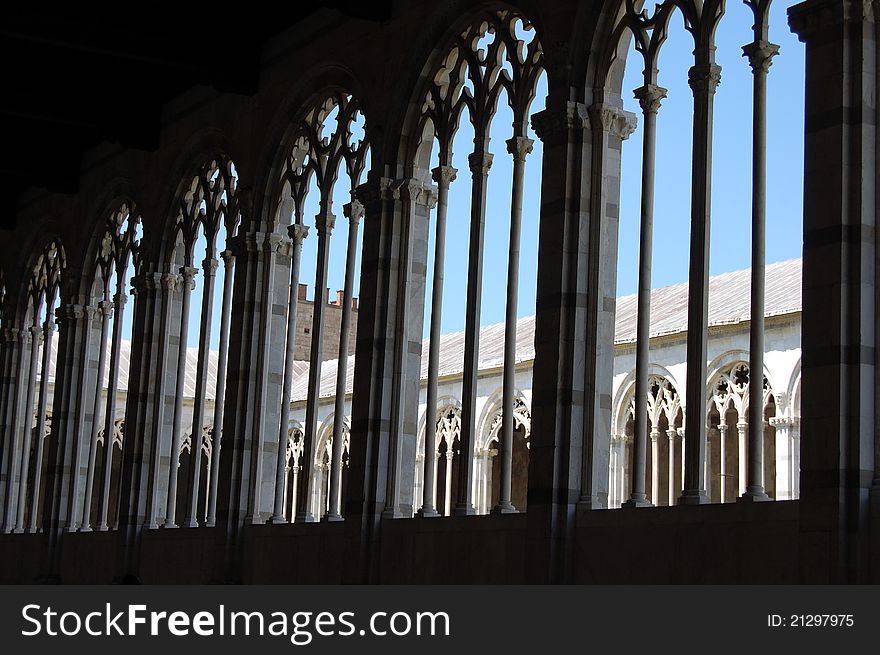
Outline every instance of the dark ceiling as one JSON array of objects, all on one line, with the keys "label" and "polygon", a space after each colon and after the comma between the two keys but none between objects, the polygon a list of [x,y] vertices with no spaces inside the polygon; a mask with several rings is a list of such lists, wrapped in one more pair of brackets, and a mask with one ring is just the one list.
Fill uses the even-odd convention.
[{"label": "dark ceiling", "polygon": [[0,21],[0,61],[2,65],[0,95],[0,229],[13,229],[20,195],[28,187],[44,188],[57,193],[76,193],[83,152],[103,142],[118,143],[125,147],[151,150],[158,146],[162,105],[194,85],[208,85],[225,92],[249,95],[257,91],[262,49],[267,40],[321,9],[330,9],[352,17],[376,21],[387,21],[391,15],[391,1],[330,0],[322,2],[289,2],[254,12],[218,10],[219,5],[196,5],[201,10],[177,8],[172,12],[151,5],[125,4],[125,12],[91,15],[80,7],[5,11]]}]

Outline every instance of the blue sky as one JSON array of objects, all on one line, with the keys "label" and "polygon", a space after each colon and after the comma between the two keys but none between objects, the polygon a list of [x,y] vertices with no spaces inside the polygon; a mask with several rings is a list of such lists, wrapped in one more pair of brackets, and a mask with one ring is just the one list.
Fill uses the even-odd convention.
[{"label": "blue sky", "polygon": [[[749,267],[750,256],[752,72],[740,48],[752,40],[751,11],[742,3],[730,2],[718,30],[716,59],[723,72],[715,103],[710,271],[715,274]],[[659,83],[669,90],[658,117],[653,286],[658,287],[688,281],[692,93],[687,83],[687,71],[692,61],[692,38],[676,15],[661,53]],[[803,111],[804,58],[802,46],[787,28],[784,4],[772,4],[770,39],[782,47],[771,68],[768,85],[768,195],[767,262],[772,262],[800,256],[802,248]],[[489,149],[494,155],[488,188],[481,324],[486,325],[504,321],[505,306],[512,163],[504,142],[512,136],[512,114],[503,95],[491,128]],[[473,149],[473,129],[465,116],[453,146],[453,164],[459,173],[450,190],[442,331],[446,333],[464,329],[470,209],[470,176],[466,157]],[[618,296],[636,291],[642,125],[623,146],[618,278]],[[530,129],[535,145],[526,162],[518,316],[534,314],[542,143]],[[333,193],[333,210],[338,219],[331,239],[328,284],[332,298],[343,287],[348,226],[342,207],[349,199],[350,181],[342,169]],[[631,91],[642,84],[642,57],[631,48],[622,92],[625,109],[641,115]],[[309,285],[308,298],[314,298],[317,235],[313,227],[303,247],[301,281]],[[202,280],[199,274],[193,298],[189,345],[198,345]],[[222,287],[222,265],[218,271],[212,348],[219,348],[219,306]],[[305,222],[313,226],[319,196],[313,187],[304,209]],[[531,112],[543,110],[547,80],[542,76]],[[433,275],[433,219],[429,244],[428,281]],[[364,222],[359,229],[356,270],[359,274]],[[425,312],[425,336],[430,318],[430,283]],[[196,247],[195,265],[201,268],[204,246]]]}]

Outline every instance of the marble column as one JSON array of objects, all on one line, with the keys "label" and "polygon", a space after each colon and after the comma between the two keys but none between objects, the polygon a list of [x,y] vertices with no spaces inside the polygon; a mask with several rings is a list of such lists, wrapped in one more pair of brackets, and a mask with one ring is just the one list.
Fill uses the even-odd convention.
[{"label": "marble column", "polygon": [[488,137],[479,135],[474,138],[475,148],[468,159],[472,177],[470,228],[467,274],[468,278],[464,338],[464,365],[462,386],[461,451],[456,501],[453,512],[457,516],[474,514],[472,494],[474,469],[473,455],[475,446],[477,385],[484,245],[487,190],[489,172],[494,156],[488,152]]},{"label": "marble column", "polygon": [[[182,281],[182,293],[176,380],[171,449],[168,473],[168,490],[166,499],[165,528],[177,528],[176,518],[180,452],[183,439],[183,407],[189,325],[191,293],[194,288],[194,280],[197,269],[191,266],[182,266],[180,270]],[[190,450],[191,458],[196,456],[201,435],[191,435]]]},{"label": "marble column", "polygon": [[212,428],[212,448],[210,466],[208,500],[208,510],[206,520],[206,526],[213,527],[216,523],[220,454],[222,442],[223,423],[229,344],[230,325],[235,257],[231,250],[227,249],[221,253],[224,267],[224,280],[222,296],[222,304],[219,348]]},{"label": "marble column", "polygon": [[750,308],[749,395],[755,402],[750,402],[748,414],[749,434],[749,455],[746,490],[741,497],[743,501],[762,501],[769,500],[764,488],[764,428],[763,402],[756,402],[763,397],[765,287],[766,139],[766,81],[772,58],[779,52],[779,46],[768,42],[766,14],[770,0],[751,0],[751,6],[755,12],[755,41],[743,47],[744,55],[748,57],[753,73],[752,203],[751,286]]},{"label": "marble column", "polygon": [[[79,532],[91,532],[91,513],[97,462],[98,437],[102,425],[101,408],[103,404],[103,377],[106,360],[109,325],[113,309],[113,303],[107,299],[98,303],[98,317],[101,323],[98,347],[98,360],[95,378],[94,399],[92,410],[92,424],[88,464],[81,522]],[[112,453],[112,433],[104,433],[104,453],[106,458],[108,453]]]},{"label": "marble column", "polygon": [[523,180],[526,156],[532,152],[534,141],[522,136],[515,136],[506,142],[508,151],[513,157],[513,173],[508,261],[503,368],[501,443],[501,475],[499,504],[493,509],[498,513],[513,513],[517,511],[511,501],[512,485],[513,434],[515,425],[514,404],[516,389],[515,378],[517,359],[516,355],[517,333],[517,305],[519,289],[519,269],[522,211]]},{"label": "marble column", "polygon": [[311,335],[306,422],[304,428],[298,494],[297,522],[311,522],[315,520],[310,507],[310,483],[312,477],[316,443],[321,373],[323,358],[324,313],[327,302],[325,295],[327,284],[330,240],[336,217],[327,209],[315,217],[315,224],[318,237],[318,248],[316,272],[314,308]]},{"label": "marble column", "polygon": [[329,509],[326,516],[329,521],[342,520],[341,491],[343,445],[343,428],[346,420],[345,411],[346,387],[348,369],[351,323],[358,227],[364,212],[363,204],[354,199],[343,207],[344,215],[349,221],[349,226],[343,296],[343,304],[340,322],[340,339],[339,343],[332,444],[331,466],[329,484]]},{"label": "marble column", "polygon": [[308,235],[309,227],[298,222],[288,226],[288,234],[291,240],[291,265],[285,345],[285,355],[278,442],[274,506],[271,524],[287,523],[292,517],[286,515],[284,506],[287,459],[289,437],[289,421],[291,390],[293,381],[298,294],[302,247],[303,241]]},{"label": "marble column", "polygon": [[738,493],[740,496],[746,491],[746,487],[748,438],[748,423],[741,417],[736,426],[738,435]]},{"label": "marble column", "polygon": [[189,501],[183,523],[184,527],[198,527],[199,520],[205,520],[204,507],[200,509],[198,501],[202,462],[202,442],[205,423],[205,408],[211,335],[213,324],[214,292],[216,277],[216,272],[219,262],[211,256],[209,250],[209,255],[202,261],[204,282],[200,322],[199,342],[196,369],[195,373],[196,377],[193,411],[189,467],[186,476]]},{"label": "marble column", "polygon": [[718,427],[719,433],[719,441],[720,463],[719,469],[720,501],[722,503],[727,502],[726,494],[727,484],[727,434],[728,426],[722,419]]},{"label": "marble column", "polygon": [[[635,401],[634,418],[634,453],[633,457],[634,483],[630,498],[626,506],[637,507],[650,505],[645,497],[643,485],[648,431],[648,382],[650,327],[654,194],[656,137],[656,120],[662,99],[666,97],[667,90],[653,84],[647,84],[635,90],[635,97],[639,100],[643,113],[644,122],[639,253],[638,311],[637,318]],[[656,442],[652,437],[654,455],[653,464],[655,472],[659,472],[659,463],[656,457]],[[652,490],[652,504],[658,504],[657,489]]]},{"label": "marble column", "polygon": [[[31,427],[34,419],[35,388],[37,371],[39,360],[40,345],[42,341],[42,332],[36,321],[35,316],[35,323],[29,328],[30,358],[28,372],[24,410],[22,425],[22,442],[19,473],[18,500],[16,505],[17,514],[14,533],[24,533],[25,510],[27,503],[27,481],[29,468],[31,440],[33,431]],[[44,427],[37,425],[37,435],[42,433]]]},{"label": "marble column", "polygon": [[650,433],[650,438],[652,453],[651,482],[651,496],[650,500],[653,505],[659,505],[660,478],[660,469],[662,465],[660,461],[660,444],[659,439],[660,435],[660,431],[653,427]]},{"label": "marble column", "polygon": [[112,476],[113,448],[116,419],[116,399],[119,383],[119,375],[124,309],[127,299],[124,289],[124,275],[118,275],[118,284],[113,300],[115,312],[111,345],[111,354],[104,424],[105,444],[105,454],[103,466],[101,502],[100,503],[97,530],[104,531],[109,529],[109,518],[110,510],[109,505]]},{"label": "marble column", "polygon": [[28,531],[32,533],[37,532],[38,526],[38,516],[40,504],[40,490],[42,485],[45,442],[47,436],[45,428],[47,413],[49,383],[49,372],[51,364],[54,327],[54,317],[51,310],[53,303],[49,303],[46,320],[43,326],[43,348],[36,422],[37,427],[36,434],[37,442],[35,450],[34,489],[31,500],[30,514]]},{"label": "marble column", "polygon": [[709,37],[706,45],[695,49],[697,63],[689,70],[689,83],[694,94],[690,256],[689,260],[686,407],[687,444],[684,487],[679,502],[683,504],[702,504],[708,502],[705,486],[704,469],[706,434],[705,412],[707,397],[706,381],[707,365],[709,266],[711,207],[712,137],[714,95],[721,78],[721,68],[712,60],[714,48]]},{"label": "marble column", "polygon": [[446,231],[449,185],[456,179],[457,169],[447,165],[441,165],[432,170],[432,176],[438,187],[438,193],[432,290],[426,399],[424,479],[422,505],[419,514],[425,517],[435,517],[441,515],[435,507],[434,492],[436,485],[436,458],[429,455],[436,451],[437,404],[443,293],[446,243]]}]

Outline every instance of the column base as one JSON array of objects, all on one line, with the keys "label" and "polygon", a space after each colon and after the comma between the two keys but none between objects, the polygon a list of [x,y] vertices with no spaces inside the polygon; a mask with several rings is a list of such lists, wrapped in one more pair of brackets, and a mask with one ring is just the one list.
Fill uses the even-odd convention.
[{"label": "column base", "polygon": [[285,516],[281,515],[273,515],[269,521],[270,524],[275,525],[281,524],[285,524],[289,523]]},{"label": "column base", "polygon": [[303,513],[297,513],[295,520],[296,523],[315,523],[316,521],[315,517],[309,512]]},{"label": "column base", "polygon": [[165,529],[178,529],[179,527],[178,525],[172,522],[171,523],[167,523],[163,524],[162,528]]},{"label": "column base", "polygon": [[476,514],[475,510],[473,506],[469,504],[457,504],[452,511],[452,516],[472,516]]},{"label": "column base", "polygon": [[24,534],[25,532],[24,528],[20,528],[16,527],[12,532],[14,534]]},{"label": "column base", "polygon": [[762,490],[748,490],[738,498],[738,502],[748,503],[772,501],[772,499]]},{"label": "column base", "polygon": [[576,507],[579,509],[591,511],[593,510],[608,509],[607,505],[603,504],[595,495],[591,495],[589,496],[583,496],[577,500]]},{"label": "column base", "polygon": [[493,515],[515,514],[520,512],[510,503],[500,504],[496,506],[489,512]]},{"label": "column base", "polygon": [[100,525],[95,529],[100,532],[104,532],[109,531],[109,527],[106,525]]},{"label": "column base", "polygon": [[685,490],[679,498],[677,505],[700,505],[709,504],[709,499],[704,490]]},{"label": "column base", "polygon": [[631,498],[621,505],[621,508],[631,509],[636,508],[649,508],[654,506],[647,498],[641,499],[642,498],[637,499]]},{"label": "column base", "polygon": [[324,523],[340,522],[344,521],[344,517],[339,514],[334,514],[328,513],[321,518],[321,522]]},{"label": "column base", "polygon": [[441,516],[439,512],[435,508],[431,506],[427,506],[419,509],[416,513],[416,517],[425,518],[435,518]]},{"label": "column base", "polygon": [[83,533],[89,533],[93,531],[91,527],[87,525],[82,525],[78,530],[78,532]]}]

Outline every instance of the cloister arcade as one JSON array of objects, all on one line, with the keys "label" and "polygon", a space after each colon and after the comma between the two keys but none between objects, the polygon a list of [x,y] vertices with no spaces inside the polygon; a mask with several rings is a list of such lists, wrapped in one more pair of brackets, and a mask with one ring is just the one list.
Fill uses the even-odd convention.
[{"label": "cloister arcade", "polygon": [[[737,313],[719,317],[709,270],[713,183],[713,111],[720,73],[714,36],[726,14],[723,0],[666,0],[652,8],[630,0],[601,2],[415,3],[381,26],[345,19],[330,30],[300,25],[268,45],[257,92],[248,97],[198,87],[174,102],[157,151],[107,151],[85,172],[77,198],[43,191],[23,206],[12,238],[0,242],[0,454],[0,581],[321,582],[871,581],[874,465],[874,304],[873,196],[875,88],[852,83],[876,72],[873,5],[842,0],[810,0],[789,9],[789,24],[805,44],[804,259],[767,265],[767,74],[779,48],[770,42],[770,0],[746,0],[754,28],[741,36],[752,87],[750,185],[738,191],[751,197],[751,268],[724,283],[739,291],[721,302]],[[684,75],[692,95],[686,235],[680,235],[690,274],[675,303],[653,290],[658,114],[668,91],[659,85],[661,50],[673,35],[694,48]],[[622,159],[636,130],[641,142],[637,257],[619,247]],[[688,569],[689,541],[712,545],[720,528],[743,554],[731,565],[728,548]],[[624,109],[624,74],[632,65],[643,71],[638,115]],[[618,263],[638,260],[637,293],[618,298]],[[628,564],[651,549],[677,549],[667,563]],[[444,543],[459,567],[450,575],[431,557]],[[793,554],[783,565],[756,555],[757,544]],[[443,331],[454,306],[462,310],[462,331]],[[503,298],[503,323],[485,319],[495,297]],[[523,306],[521,287],[534,285],[534,308]],[[494,566],[478,571],[474,560],[489,553]]]}]

